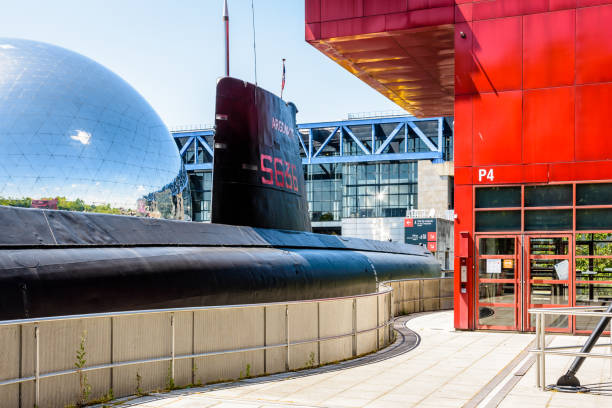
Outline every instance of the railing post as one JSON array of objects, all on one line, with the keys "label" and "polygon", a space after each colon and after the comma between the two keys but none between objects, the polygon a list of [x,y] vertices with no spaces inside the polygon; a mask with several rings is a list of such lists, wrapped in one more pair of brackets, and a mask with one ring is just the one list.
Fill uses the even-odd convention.
[{"label": "railing post", "polygon": [[377,326],[376,333],[376,344],[377,350],[380,350],[380,329],[378,328],[380,325],[380,296],[376,294],[376,307],[377,305],[376,312],[376,328]]},{"label": "railing post", "polygon": [[388,328],[388,344],[390,344],[392,339],[392,326],[390,323],[393,317],[392,306],[392,296],[393,292],[392,289],[389,293],[388,298],[389,312],[387,322],[386,321]]},{"label": "railing post", "polygon": [[[195,311],[192,311],[191,327],[192,335],[192,355],[195,354]],[[196,361],[196,357],[192,358],[192,384],[196,384],[196,368],[197,366]]]},{"label": "railing post", "polygon": [[171,313],[170,319],[171,327],[171,378],[172,382],[174,382],[175,376],[175,318],[174,313]]},{"label": "railing post", "polygon": [[317,344],[318,364],[319,367],[321,364],[321,320],[320,307],[320,303],[321,302],[317,301],[317,340],[318,338]]},{"label": "railing post", "polygon": [[263,306],[263,333],[264,337],[263,342],[264,348],[263,353],[263,371],[265,375],[267,372],[267,350],[265,347],[267,347],[267,310],[266,306]]},{"label": "railing post", "polygon": [[35,345],[35,403],[36,407],[40,407],[40,395],[39,391],[40,385],[40,359],[39,350],[40,336],[39,327],[37,324],[34,329]]},{"label": "railing post", "polygon": [[357,299],[353,297],[352,306],[352,354],[354,358],[357,354],[357,337],[356,333],[357,325],[357,304],[356,306]]},{"label": "railing post", "polygon": [[[535,340],[536,344],[536,349],[539,350],[541,349],[540,339],[541,323],[540,318],[540,314],[536,314],[536,336]],[[538,389],[541,388],[540,380],[541,362],[541,355],[539,351],[536,357],[536,386]]]},{"label": "railing post", "polygon": [[610,343],[609,350],[610,355],[611,353],[611,358],[609,358],[610,368],[610,378],[612,378],[612,318],[610,321],[609,330]]},{"label": "railing post", "polygon": [[545,371],[546,369],[545,354],[544,350],[546,346],[545,337],[545,314],[542,313],[540,316],[541,324],[540,322],[541,332],[541,341],[540,339],[541,347],[541,372],[540,370],[541,378],[541,384],[542,390],[545,390],[546,384],[546,376]]},{"label": "railing post", "polygon": [[[112,316],[110,318],[110,334],[109,338],[110,348],[110,360],[111,366],[114,362],[114,320]],[[109,371],[110,373],[110,388],[113,388],[114,384],[114,370],[112,366],[111,367]]]},{"label": "railing post", "polygon": [[289,371],[290,363],[290,348],[289,327],[289,312],[288,305],[286,305],[285,308],[285,317],[286,339],[286,371]]}]

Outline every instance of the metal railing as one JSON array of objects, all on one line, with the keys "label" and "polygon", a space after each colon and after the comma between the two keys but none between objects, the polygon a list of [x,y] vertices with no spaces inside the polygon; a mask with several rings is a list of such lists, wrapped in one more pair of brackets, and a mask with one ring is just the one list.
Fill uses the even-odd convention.
[{"label": "metal railing", "polygon": [[440,218],[452,221],[454,221],[455,215],[454,210],[435,211],[435,209],[408,209],[406,212],[406,218]]},{"label": "metal railing", "polygon": [[[547,390],[546,381],[546,355],[558,355],[570,357],[583,357],[606,358],[612,359],[612,320],[610,323],[610,340],[609,344],[598,343],[593,347],[609,347],[609,353],[600,353],[572,351],[567,351],[569,350],[582,348],[582,345],[561,346],[549,347],[546,346],[546,316],[554,315],[571,316],[596,317],[594,318],[612,317],[612,313],[606,313],[608,306],[590,306],[586,307],[550,308],[541,308],[529,309],[528,313],[535,316],[536,326],[536,347],[529,352],[536,354],[536,386],[543,390]],[[612,376],[612,364],[610,368]]]},{"label": "metal railing", "polygon": [[379,111],[361,112],[347,113],[347,120],[362,119],[378,118],[387,117],[401,117],[412,116],[411,114],[405,111],[401,110],[388,110],[384,111]]},{"label": "metal railing", "polygon": [[[35,405],[40,407],[40,381],[47,378],[139,364],[145,364],[170,361],[170,376],[174,381],[175,371],[175,361],[181,360],[243,352],[286,348],[286,371],[290,371],[291,352],[291,346],[314,343],[318,343],[320,348],[321,342],[348,337],[352,337],[352,356],[357,357],[357,335],[383,329],[388,329],[388,342],[390,343],[393,336],[392,287],[380,283],[378,292],[351,296],[332,298],[253,304],[179,308],[101,313],[0,321],[0,327],[6,326],[25,325],[34,326],[34,375],[24,377],[1,380],[0,386],[29,382],[34,381],[35,397]],[[171,340],[171,351],[169,355],[145,359],[122,361],[44,373],[40,373],[40,342],[41,336],[39,327],[41,323],[100,318],[109,319],[113,325],[113,319],[128,316],[146,316],[168,314],[170,318]],[[285,342],[274,344],[243,348],[212,351],[208,352],[176,355],[175,350],[175,313],[234,309],[257,308],[263,308],[265,314],[267,307],[285,306]],[[327,302],[352,299],[352,330],[348,333],[333,336],[321,337],[319,332],[317,338],[295,341],[290,341],[289,324],[289,306],[293,305],[317,303],[318,309],[322,302]],[[388,312],[383,323],[379,323],[380,312],[378,299],[376,308],[377,318],[375,327],[357,331],[357,299],[376,296],[386,296],[385,302]],[[379,334],[375,340],[377,350],[381,348]],[[194,329],[191,336],[196,336]],[[319,351],[319,366],[321,359]],[[320,317],[319,308],[317,312]]]},{"label": "metal railing", "polygon": [[206,130],[214,130],[215,126],[214,124],[187,124],[185,125],[178,125],[170,126],[169,129],[172,132],[183,132],[187,131]]}]

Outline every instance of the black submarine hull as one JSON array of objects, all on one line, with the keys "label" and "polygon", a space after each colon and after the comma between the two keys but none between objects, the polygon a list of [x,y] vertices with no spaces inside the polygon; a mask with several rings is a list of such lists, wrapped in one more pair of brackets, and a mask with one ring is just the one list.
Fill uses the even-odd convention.
[{"label": "black submarine hull", "polygon": [[374,292],[380,282],[397,279],[432,277],[440,277],[440,266],[425,248],[410,245],[339,237],[303,232],[162,220],[120,216],[0,207],[0,223],[5,231],[0,237],[0,320],[158,308],[209,306],[260,303],[346,296]]},{"label": "black submarine hull", "polygon": [[426,248],[395,243],[364,240],[311,233],[295,117],[296,106],[252,84],[229,77],[219,80],[217,88],[212,207],[212,224],[74,212],[0,207],[0,320],[161,308],[248,304],[348,296],[374,292],[381,281],[440,276],[440,266]]}]

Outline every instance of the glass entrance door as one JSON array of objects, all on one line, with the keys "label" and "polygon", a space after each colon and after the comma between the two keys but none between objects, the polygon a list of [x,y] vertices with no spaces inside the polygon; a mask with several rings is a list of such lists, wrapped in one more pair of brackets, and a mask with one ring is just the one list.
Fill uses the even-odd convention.
[{"label": "glass entrance door", "polygon": [[519,290],[521,244],[518,235],[505,235],[503,236],[477,236],[476,243],[477,260],[476,265],[476,297],[477,301],[476,314],[477,329],[519,330]]},{"label": "glass entrance door", "polygon": [[[523,289],[525,304],[523,315],[524,330],[534,330],[535,324],[535,318],[527,314],[527,309],[543,307],[568,307],[570,304],[572,288],[571,281],[572,269],[572,242],[571,235],[556,235],[552,236],[536,235],[525,237],[525,278],[523,282]],[[571,328],[567,316],[551,316],[546,316],[546,326],[549,331],[569,332]]]}]

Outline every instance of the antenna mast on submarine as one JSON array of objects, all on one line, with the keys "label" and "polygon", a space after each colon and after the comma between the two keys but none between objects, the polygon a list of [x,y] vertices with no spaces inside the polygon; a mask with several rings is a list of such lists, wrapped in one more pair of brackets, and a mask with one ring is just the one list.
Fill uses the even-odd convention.
[{"label": "antenna mast on submarine", "polygon": [[225,29],[225,75],[227,76],[231,75],[229,73],[229,18],[227,0],[224,0],[224,5],[223,18]]}]

